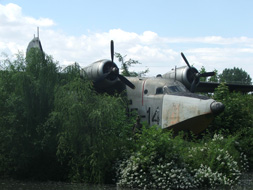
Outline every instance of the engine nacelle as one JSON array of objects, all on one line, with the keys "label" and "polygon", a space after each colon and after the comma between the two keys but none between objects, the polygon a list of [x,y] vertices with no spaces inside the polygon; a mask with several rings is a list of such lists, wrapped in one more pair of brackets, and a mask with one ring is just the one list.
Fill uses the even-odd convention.
[{"label": "engine nacelle", "polygon": [[113,85],[119,80],[117,76],[113,74],[109,74],[112,68],[114,68],[118,69],[117,65],[113,62],[109,60],[101,60],[96,62],[95,62],[90,65],[89,66],[82,69],[80,75],[86,77],[94,82],[95,86],[99,88],[100,89],[104,89]]},{"label": "engine nacelle", "polygon": [[[179,81],[185,85],[187,89],[189,89],[190,91],[191,85],[194,79],[194,75],[193,72],[196,73],[198,73],[198,70],[192,66],[190,70],[190,68],[186,66],[178,68],[176,68],[168,72],[161,76],[164,78],[169,79],[174,79]],[[196,81],[196,84],[200,83],[198,82],[200,81]]]}]

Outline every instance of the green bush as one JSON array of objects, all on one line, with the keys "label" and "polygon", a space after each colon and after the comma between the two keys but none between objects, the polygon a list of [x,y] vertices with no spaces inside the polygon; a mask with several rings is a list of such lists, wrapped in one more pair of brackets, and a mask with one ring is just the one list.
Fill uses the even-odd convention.
[{"label": "green bush", "polygon": [[225,135],[236,135],[239,131],[244,129],[245,128],[252,127],[253,121],[253,112],[252,108],[253,104],[253,97],[250,95],[246,94],[242,94],[238,92],[229,92],[228,88],[225,84],[221,84],[216,90],[213,97],[216,101],[220,101],[221,102],[225,105],[225,109],[224,112],[217,116],[216,116],[214,121],[210,127],[209,128],[209,132],[213,133],[213,134],[218,132],[218,133],[222,132]]},{"label": "green bush", "polygon": [[253,170],[253,146],[252,142],[253,132],[253,98],[252,94],[242,94],[238,92],[229,92],[228,88],[225,84],[221,84],[216,90],[214,94],[214,99],[222,102],[225,106],[225,111],[218,116],[216,116],[212,124],[209,128],[209,133],[213,134],[220,133],[224,135],[225,137],[230,135],[235,136],[238,143],[236,147],[238,151],[245,155],[249,161],[249,170]]},{"label": "green bush", "polygon": [[[245,170],[249,170],[252,171],[253,169],[253,134],[253,127],[248,127],[241,130],[240,130],[236,136],[236,140],[238,143],[237,148],[241,153],[241,155],[243,159],[247,163],[249,163],[249,165],[246,165],[244,166]],[[242,165],[244,163],[243,161]]]},{"label": "green bush", "polygon": [[240,153],[236,149],[235,137],[229,137],[225,138],[221,135],[215,134],[212,139],[204,139],[198,143],[194,143],[192,147],[189,147],[189,151],[186,153],[185,160],[188,165],[195,171],[195,177],[199,179],[202,185],[209,186],[213,187],[219,185],[231,185],[238,181],[242,171],[244,170],[244,165],[241,165],[241,160]]},{"label": "green bush", "polygon": [[170,131],[165,132],[154,126],[149,129],[144,128],[142,135],[140,135],[136,143],[136,150],[131,154],[130,158],[123,160],[119,168],[118,175],[118,185],[127,187],[142,188],[176,189],[185,189],[201,187],[214,187],[220,185],[231,185],[237,182],[242,172],[247,164],[236,148],[235,137],[224,138],[222,135],[215,135],[211,138],[207,138],[190,142],[183,139],[183,135],[173,137],[172,132]]},{"label": "green bush", "polygon": [[131,134],[132,123],[126,116],[126,112],[125,101],[119,96],[115,97],[104,94],[97,94],[90,81],[80,78],[80,68],[78,64],[68,67],[61,72],[50,56],[46,56],[36,49],[31,49],[27,55],[25,60],[22,55],[18,55],[17,60],[11,61],[8,58],[1,63],[0,79],[0,177],[6,177],[42,180],[66,180],[78,182],[104,183],[111,182],[115,174],[114,162],[119,158],[124,150],[128,149],[132,142],[129,138]]},{"label": "green bush", "polygon": [[71,181],[76,182],[101,183],[110,183],[114,175],[113,166],[114,163],[121,154],[122,150],[128,146],[128,137],[131,133],[131,125],[128,124],[128,120],[125,111],[126,111],[124,102],[121,97],[113,97],[106,94],[97,94],[92,88],[90,81],[85,81],[78,76],[73,80],[57,89],[55,100],[55,109],[52,115],[56,120],[59,128],[58,139],[57,156],[62,163],[66,163],[66,167],[69,167],[69,173],[68,177]]},{"label": "green bush", "polygon": [[51,128],[43,128],[44,123],[49,115],[53,108],[54,93],[54,89],[57,79],[58,68],[51,58],[47,56],[45,58],[40,52],[33,48],[25,60],[21,53],[16,56],[16,60],[12,61],[8,58],[7,58],[1,62],[0,81],[0,103],[1,107],[0,112],[0,137],[1,141],[0,160],[1,166],[0,170],[2,175],[21,178],[35,178],[44,179],[49,178],[51,179],[56,177],[52,171],[53,167],[56,171],[56,157],[52,142],[53,141],[43,141],[45,135],[50,136],[51,132]]},{"label": "green bush", "polygon": [[150,128],[144,127],[141,135],[138,135],[138,139],[136,142],[136,151],[133,152],[129,159],[124,160],[121,164],[119,168],[118,174],[119,176],[118,185],[122,186],[138,188],[163,188],[161,189],[170,188],[182,188],[197,187],[195,182],[192,179],[192,173],[186,168],[182,157],[178,148],[182,149],[186,142],[180,137],[173,138],[171,131],[167,132],[163,132],[161,129],[154,126]]}]

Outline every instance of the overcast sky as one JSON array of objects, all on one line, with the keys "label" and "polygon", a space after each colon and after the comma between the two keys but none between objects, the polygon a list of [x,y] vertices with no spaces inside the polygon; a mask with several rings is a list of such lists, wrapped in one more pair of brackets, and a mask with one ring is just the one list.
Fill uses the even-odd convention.
[{"label": "overcast sky", "polygon": [[184,62],[179,53],[183,51],[189,62],[199,69],[204,66],[208,72],[216,69],[221,73],[224,68],[239,67],[249,73],[253,79],[253,1],[249,0],[131,0],[124,1],[120,0],[64,0],[60,1],[50,0],[37,1],[33,0],[0,0],[0,51],[12,56],[19,51],[25,52],[28,44],[33,38],[34,33],[37,37],[37,27],[41,28],[39,36],[44,50],[48,55],[52,55],[62,66],[77,62],[83,67],[100,59],[110,59],[110,40],[114,40],[115,46],[115,51],[130,58],[137,60],[143,64],[133,67],[137,71],[149,68],[149,76],[154,76],[159,73],[163,74],[176,66],[185,66]]}]

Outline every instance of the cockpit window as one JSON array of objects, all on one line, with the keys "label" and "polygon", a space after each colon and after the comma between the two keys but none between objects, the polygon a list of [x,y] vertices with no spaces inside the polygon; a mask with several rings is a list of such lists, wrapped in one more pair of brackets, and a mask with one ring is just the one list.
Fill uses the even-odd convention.
[{"label": "cockpit window", "polygon": [[171,92],[180,92],[180,89],[176,86],[170,86],[169,89]]},{"label": "cockpit window", "polygon": [[161,87],[158,87],[156,90],[156,94],[168,94],[178,92],[184,92],[186,91],[183,87],[179,86],[165,86]]},{"label": "cockpit window", "polygon": [[156,90],[156,94],[163,94],[163,88],[162,87],[158,87]]}]

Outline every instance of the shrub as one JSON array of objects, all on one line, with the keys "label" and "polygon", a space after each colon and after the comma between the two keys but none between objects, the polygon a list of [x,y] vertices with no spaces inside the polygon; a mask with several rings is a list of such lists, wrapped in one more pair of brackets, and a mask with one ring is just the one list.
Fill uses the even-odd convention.
[{"label": "shrub", "polygon": [[241,130],[245,128],[252,127],[253,120],[252,103],[252,99],[253,97],[251,95],[243,94],[236,92],[230,93],[227,86],[225,84],[221,84],[216,90],[213,97],[216,101],[220,101],[221,102],[225,105],[225,109],[223,113],[222,113],[218,116],[215,117],[214,121],[210,127],[209,128],[209,132],[213,133],[221,133],[221,132],[225,135],[237,135],[237,133]]},{"label": "shrub", "polygon": [[225,138],[221,135],[214,134],[213,139],[203,140],[199,143],[195,143],[194,146],[190,147],[185,160],[188,165],[194,170],[195,174],[194,178],[197,178],[202,185],[207,186],[213,187],[219,185],[231,185],[238,181],[241,174],[242,169],[239,162],[240,160],[240,155],[238,151],[236,151],[235,145],[234,141],[235,137]]},{"label": "shrub", "polygon": [[111,183],[113,176],[113,164],[118,157],[120,157],[122,150],[128,145],[128,137],[131,132],[131,125],[128,125],[128,121],[126,115],[123,99],[119,97],[113,97],[106,94],[97,94],[92,88],[89,81],[86,81],[78,77],[57,89],[55,101],[55,110],[52,112],[53,120],[59,128],[58,138],[57,155],[60,161],[65,164],[65,167],[69,167],[68,178],[74,182],[99,183]]},{"label": "shrub", "polygon": [[213,138],[207,137],[205,139],[189,142],[183,139],[181,134],[174,138],[171,131],[165,132],[152,126],[150,129],[144,128],[143,133],[136,142],[136,149],[129,158],[121,162],[118,173],[118,185],[127,187],[136,188],[176,189],[185,189],[201,187],[214,187],[220,185],[231,185],[237,182],[242,172],[246,166],[240,163],[242,162],[247,165],[245,162],[244,155],[240,155],[236,148],[235,137],[224,138],[223,136],[218,134],[213,136]]},{"label": "shrub", "polygon": [[217,116],[212,124],[209,128],[209,132],[212,134],[216,133],[220,133],[226,136],[232,135],[236,137],[235,140],[239,143],[236,147],[238,151],[240,151],[243,155],[245,154],[248,159],[250,164],[248,169],[251,170],[253,169],[253,144],[252,140],[253,132],[253,109],[252,111],[253,103],[253,96],[250,94],[243,94],[236,92],[231,93],[226,85],[222,84],[215,90],[214,97],[215,100],[223,102],[225,106],[225,110],[221,115]]},{"label": "shrub", "polygon": [[172,131],[163,132],[161,129],[154,126],[149,129],[144,127],[142,135],[140,135],[136,143],[136,151],[132,153],[129,159],[123,161],[120,166],[118,175],[119,175],[118,185],[122,186],[138,188],[160,188],[164,189],[169,188],[178,188],[185,189],[195,187],[197,185],[193,180],[192,174],[185,165],[183,161],[178,148],[183,146],[182,144],[186,142],[180,137],[172,138]]}]

